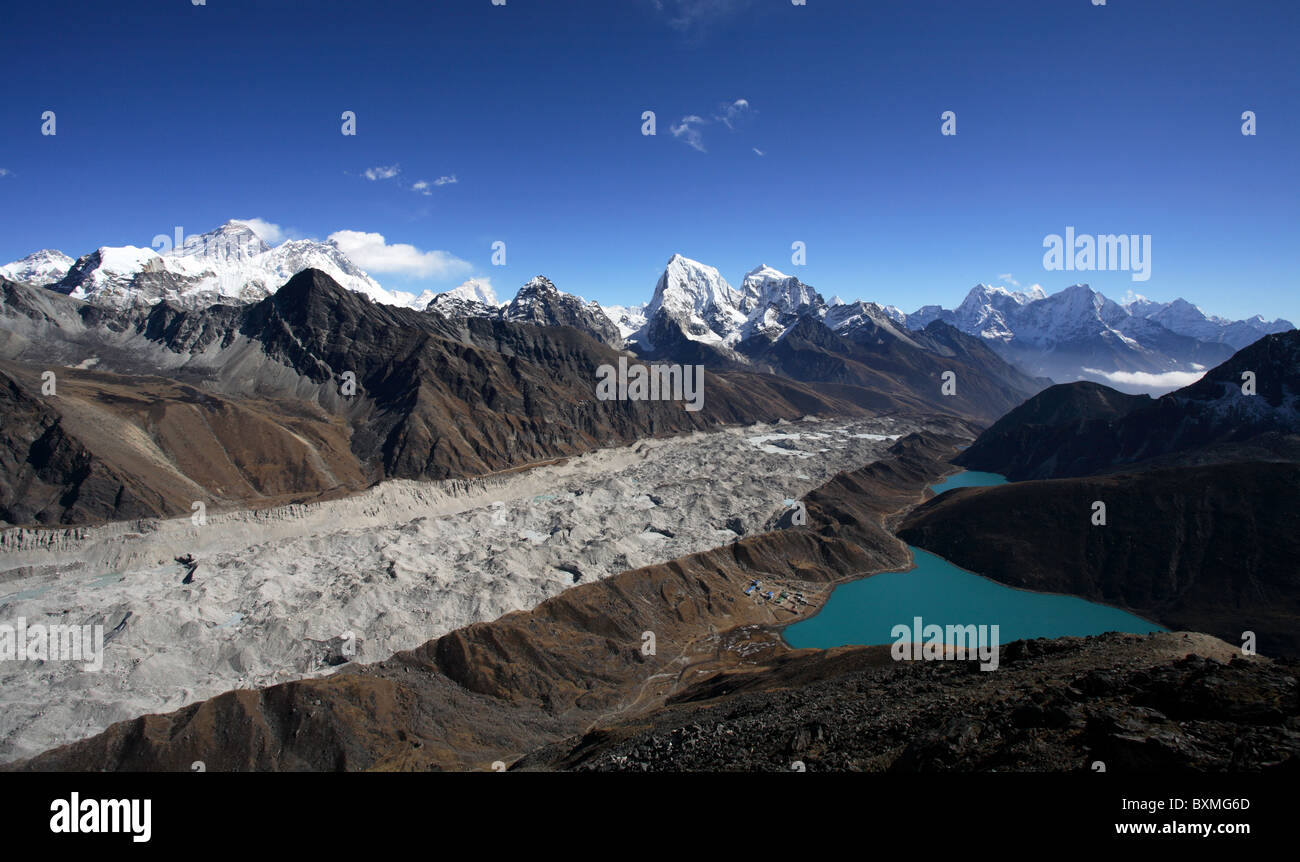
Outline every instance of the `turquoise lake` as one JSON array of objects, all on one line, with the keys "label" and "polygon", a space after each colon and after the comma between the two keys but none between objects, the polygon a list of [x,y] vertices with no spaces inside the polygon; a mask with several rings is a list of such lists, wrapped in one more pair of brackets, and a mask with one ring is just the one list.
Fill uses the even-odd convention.
[{"label": "turquoise lake", "polygon": [[939,482],[931,486],[931,490],[937,495],[949,490],[962,487],[976,487],[1006,484],[1008,480],[1000,474],[976,471],[963,471],[944,478]]},{"label": "turquoise lake", "polygon": [[[1024,638],[1092,635],[1112,631],[1143,634],[1167,630],[1130,613],[1070,596],[1032,592],[1012,588],[962,569],[927,551],[911,547],[917,567],[909,572],[886,572],[836,587],[826,605],[814,617],[786,627],[783,638],[794,648],[826,648],[848,645],[893,644],[897,638],[890,633],[895,625],[911,625],[917,616],[927,625],[998,625],[1001,644]],[[931,488],[937,493],[959,487],[1005,484],[1005,478],[997,474],[968,471],[951,476]]]}]

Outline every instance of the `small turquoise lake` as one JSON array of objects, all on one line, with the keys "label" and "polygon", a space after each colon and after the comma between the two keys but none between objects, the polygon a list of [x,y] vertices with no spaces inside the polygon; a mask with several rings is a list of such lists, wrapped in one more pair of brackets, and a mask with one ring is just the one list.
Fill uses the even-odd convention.
[{"label": "small turquoise lake", "polygon": [[949,490],[962,487],[977,487],[1007,484],[1006,478],[999,474],[979,471],[963,471],[952,475],[931,486],[931,490],[937,495]]},{"label": "small turquoise lake", "polygon": [[[999,625],[999,641],[1004,644],[1022,638],[1094,635],[1110,631],[1145,634],[1167,630],[1131,613],[1071,596],[1031,592],[1012,588],[962,569],[927,551],[911,547],[917,567],[911,571],[882,573],[836,587],[825,606],[813,617],[786,627],[783,638],[794,648],[828,648],[837,646],[891,644],[898,640],[891,633],[895,625],[912,625],[914,617],[921,617],[926,625]],[[968,471],[951,476],[931,487],[937,494],[953,488],[1004,484],[1006,479],[997,474]]]}]

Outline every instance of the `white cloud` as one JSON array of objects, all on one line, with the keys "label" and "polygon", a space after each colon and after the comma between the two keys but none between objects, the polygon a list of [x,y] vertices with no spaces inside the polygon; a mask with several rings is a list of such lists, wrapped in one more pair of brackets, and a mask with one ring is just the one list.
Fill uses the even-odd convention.
[{"label": "white cloud", "polygon": [[1159,391],[1170,391],[1190,385],[1200,379],[1204,372],[1183,372],[1173,371],[1160,373],[1119,371],[1107,372],[1090,368],[1083,368],[1084,372],[1101,377],[1109,382],[1128,385],[1141,388]]},{"label": "white cloud", "polygon": [[233,220],[247,226],[264,242],[269,245],[276,245],[288,238],[288,234],[280,225],[271,223],[259,218],[250,218]]},{"label": "white cloud", "polygon": [[454,175],[450,176],[442,176],[431,182],[422,179],[411,186],[412,190],[416,191],[426,196],[432,195],[431,187],[440,187],[445,185],[458,183],[458,178]]},{"label": "white cloud", "polygon": [[412,245],[403,243],[388,244],[383,235],[378,233],[343,230],[330,234],[328,239],[341,249],[347,257],[369,273],[385,273],[416,277],[439,279],[460,277],[468,274],[473,269],[469,263],[456,257],[448,252],[439,250],[423,251]]},{"label": "white cloud", "polygon": [[765,155],[765,152],[761,150],[754,146],[753,151],[754,153],[761,157]]},{"label": "white cloud", "polygon": [[1005,273],[998,276],[998,280],[1016,287],[1020,286],[1019,280],[1014,279],[1012,273]]},{"label": "white cloud", "polygon": [[[673,136],[700,152],[707,152],[703,142],[702,127],[714,123],[721,123],[733,132],[741,121],[754,113],[748,101],[742,98],[721,106],[707,118],[697,115],[684,116],[678,124],[669,127]],[[754,151],[760,155],[764,154],[755,147]]]},{"label": "white cloud", "polygon": [[751,107],[746,99],[737,99],[732,104],[720,106],[719,113],[714,115],[714,119],[721,122],[730,129],[741,119],[751,113]]},{"label": "white cloud", "polygon": [[691,147],[701,152],[708,152],[703,145],[702,135],[698,127],[707,123],[702,117],[691,115],[682,118],[679,124],[671,126],[670,130],[674,137],[681,139]]},{"label": "white cloud", "polygon": [[391,166],[379,166],[367,169],[363,172],[363,176],[367,179],[372,181],[389,179],[397,175],[400,171],[399,166],[395,164]]},{"label": "white cloud", "polygon": [[0,177],[9,176],[11,173],[8,169],[0,168]]}]

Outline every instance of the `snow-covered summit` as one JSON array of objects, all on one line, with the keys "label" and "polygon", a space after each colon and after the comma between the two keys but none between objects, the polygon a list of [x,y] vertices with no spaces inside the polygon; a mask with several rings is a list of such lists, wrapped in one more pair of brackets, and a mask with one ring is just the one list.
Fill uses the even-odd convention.
[{"label": "snow-covered summit", "polygon": [[629,306],[613,305],[605,306],[604,311],[606,315],[618,328],[622,337],[626,340],[644,326],[646,322],[646,311],[649,303],[643,303],[638,305]]},{"label": "snow-covered summit", "polygon": [[717,269],[675,253],[667,263],[645,312],[646,324],[632,336],[644,346],[653,347],[658,337],[656,333],[663,331],[665,326],[676,329],[687,339],[729,346],[739,340],[746,316],[741,307],[744,297],[725,280]]},{"label": "snow-covered summit", "polygon": [[459,298],[483,303],[489,306],[498,306],[502,304],[498,299],[489,282],[480,279],[470,278],[460,285],[446,293]]},{"label": "snow-covered summit", "polygon": [[246,222],[231,220],[204,234],[181,237],[179,243],[156,242],[160,249],[131,246],[104,246],[77,259],[62,278],[48,283],[49,287],[78,299],[113,308],[151,305],[164,301],[186,307],[201,307],[221,302],[248,303],[267,297],[304,268],[320,269],[346,288],[364,294],[376,302],[411,307],[417,299],[408,293],[386,290],[352,261],[334,241],[291,240],[269,247]]},{"label": "snow-covered summit", "polygon": [[65,276],[75,261],[61,251],[50,249],[43,249],[21,259],[0,267],[0,275],[13,281],[26,283],[38,286],[44,286],[58,282]]},{"label": "snow-covered summit", "polygon": [[814,318],[840,334],[850,334],[869,324],[908,342],[907,317],[899,308],[858,301],[847,303],[837,297],[829,305],[815,288],[769,265],[762,264],[743,275],[739,290],[731,287],[716,268],[673,254],[658,282],[651,302],[644,307],[608,309],[627,339],[645,351],[656,352],[683,339],[704,343],[727,352],[741,342],[758,337],[770,340],[781,339],[804,318]]},{"label": "snow-covered summit", "polygon": [[675,253],[668,262],[657,284],[647,310],[647,316],[652,316],[660,310],[700,317],[723,315],[734,321],[736,329],[743,321],[743,316],[739,313],[742,297],[722,276],[717,269]]},{"label": "snow-covered summit", "polygon": [[1220,316],[1208,314],[1199,307],[1181,298],[1165,303],[1156,303],[1140,295],[1123,305],[1130,314],[1158,323],[1173,332],[1203,341],[1225,343],[1239,350],[1266,335],[1288,331],[1295,328],[1291,322],[1283,319],[1268,321],[1258,314],[1246,319],[1235,321]]},{"label": "snow-covered summit", "polygon": [[742,311],[752,312],[756,308],[771,304],[783,312],[794,312],[804,306],[824,307],[826,303],[816,290],[800,281],[797,277],[787,275],[767,265],[763,264],[746,274],[742,282],[741,292],[749,304],[749,308],[742,307]]}]

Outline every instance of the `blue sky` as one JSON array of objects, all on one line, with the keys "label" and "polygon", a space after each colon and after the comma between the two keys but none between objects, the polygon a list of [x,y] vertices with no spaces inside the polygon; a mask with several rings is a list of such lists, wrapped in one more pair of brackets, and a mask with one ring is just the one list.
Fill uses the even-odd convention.
[{"label": "blue sky", "polygon": [[[1120,300],[1129,289],[1163,301],[1181,295],[1217,314],[1299,318],[1297,267],[1300,5],[1289,0],[1108,0],[964,0],[813,0],[799,8],[784,0],[526,0],[369,3],[156,0],[93,5],[47,0],[8,10],[0,67],[6,82],[0,148],[0,262],[53,246],[75,256],[101,245],[147,245],[159,233],[200,233],[230,218],[260,218],[289,235],[323,238],[342,230],[380,234],[391,248],[360,261],[386,288],[448,290],[469,275],[486,276],[506,298],[530,276],[543,272],[565,290],[608,303],[644,302],[674,251],[713,265],[733,284],[761,262],[797,275],[823,292],[914,308],[926,303],[956,304],[975,282],[1040,284],[1050,292],[1081,280]],[[1135,283],[1127,272],[1044,272],[1042,238],[1068,226],[1082,233],[1151,234],[1151,279]],[[940,113],[956,111],[957,136],[940,135]],[[507,267],[491,265],[491,243],[507,242]],[[357,112],[357,136],[340,134],[344,109]],[[45,110],[57,112],[57,136],[39,134]],[[1258,135],[1240,134],[1244,110],[1257,113]],[[657,135],[640,134],[645,110],[657,112]],[[807,245],[807,265],[790,264],[795,241]]]}]

